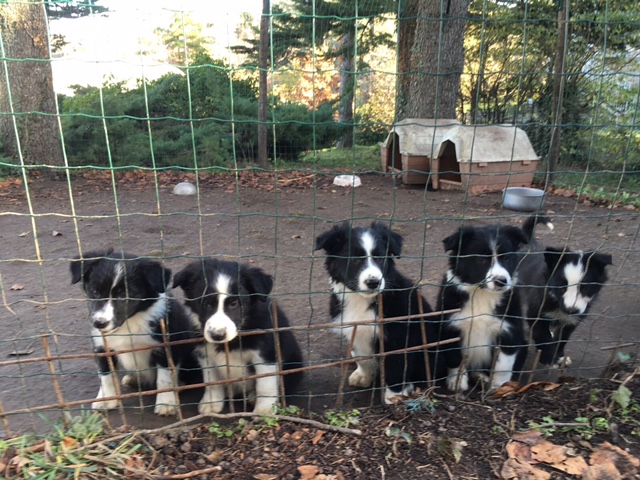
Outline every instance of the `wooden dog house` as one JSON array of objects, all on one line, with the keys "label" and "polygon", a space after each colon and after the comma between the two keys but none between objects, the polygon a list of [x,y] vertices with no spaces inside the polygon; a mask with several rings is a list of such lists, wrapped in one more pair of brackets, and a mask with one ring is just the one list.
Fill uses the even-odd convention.
[{"label": "wooden dog house", "polygon": [[431,159],[437,157],[440,145],[449,131],[454,127],[460,125],[460,122],[454,119],[404,119],[396,124],[388,135],[386,140],[380,144],[382,165],[383,172],[402,172],[403,184],[425,184],[430,182]]},{"label": "wooden dog house", "polygon": [[438,120],[406,119],[395,126],[381,146],[383,171],[401,171],[404,184],[425,184],[430,182],[433,189],[448,188],[461,188],[472,194],[489,191],[499,191],[510,186],[531,186],[539,160],[525,132],[521,129],[511,125],[462,125],[454,120]]}]

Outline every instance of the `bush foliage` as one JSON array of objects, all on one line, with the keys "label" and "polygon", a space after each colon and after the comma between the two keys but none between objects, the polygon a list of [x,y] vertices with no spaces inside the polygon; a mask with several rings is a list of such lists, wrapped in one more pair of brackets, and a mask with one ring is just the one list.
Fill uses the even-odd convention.
[{"label": "bush foliage", "polygon": [[[63,132],[71,165],[166,167],[199,167],[232,166],[237,162],[253,161],[256,157],[258,125],[258,90],[252,78],[238,78],[221,63],[203,56],[196,64],[183,73],[168,74],[156,80],[129,90],[123,83],[110,83],[101,88],[74,86],[74,96],[60,96]],[[338,126],[334,120],[334,104],[323,103],[314,111],[301,104],[274,101],[270,113],[275,126],[268,125],[269,157],[296,161],[302,153],[313,148],[330,147],[337,136]]]}]

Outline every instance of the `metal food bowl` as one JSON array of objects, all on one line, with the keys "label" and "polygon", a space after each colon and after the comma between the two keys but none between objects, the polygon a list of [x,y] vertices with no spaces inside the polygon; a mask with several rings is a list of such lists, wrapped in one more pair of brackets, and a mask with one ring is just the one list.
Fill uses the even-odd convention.
[{"label": "metal food bowl", "polygon": [[511,210],[531,212],[541,209],[544,204],[545,194],[543,190],[533,188],[521,187],[510,187],[503,190],[503,207]]}]

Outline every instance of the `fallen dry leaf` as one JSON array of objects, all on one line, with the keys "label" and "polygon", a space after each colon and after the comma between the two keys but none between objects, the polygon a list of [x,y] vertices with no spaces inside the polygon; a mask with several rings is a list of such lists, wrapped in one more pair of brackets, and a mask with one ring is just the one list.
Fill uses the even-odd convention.
[{"label": "fallen dry leaf", "polygon": [[54,230],[53,232],[52,230],[52,236],[62,236],[62,233],[59,232]]},{"label": "fallen dry leaf", "polygon": [[509,458],[518,460],[522,463],[528,463],[532,462],[531,450],[531,446],[525,443],[516,441],[511,441],[506,445],[506,450]]},{"label": "fallen dry leaf", "polygon": [[514,459],[508,459],[503,465],[500,474],[501,478],[505,480],[519,479],[536,480],[548,480],[552,477],[550,474],[533,466],[533,465],[526,463],[521,463]]},{"label": "fallen dry leaf", "polygon": [[15,291],[19,291],[24,289],[24,285],[20,284],[15,284],[10,287],[10,290]]},{"label": "fallen dry leaf", "polygon": [[514,394],[522,387],[518,382],[510,381],[505,383],[501,386],[496,389],[492,394],[493,397],[499,398]]},{"label": "fallen dry leaf", "polygon": [[636,474],[640,465],[640,460],[622,449],[605,441],[591,454],[589,461],[593,465],[610,462],[620,468],[624,468],[624,474]]},{"label": "fallen dry leaf", "polygon": [[559,383],[544,381],[536,381],[538,382],[533,382],[526,385],[520,388],[516,393],[519,394],[523,393],[531,389],[541,389],[544,391],[550,391],[556,389],[562,385]]},{"label": "fallen dry leaf", "polygon": [[530,430],[522,432],[517,432],[512,436],[512,440],[524,443],[530,446],[537,444],[542,438],[542,433],[537,430]]},{"label": "fallen dry leaf", "polygon": [[78,443],[76,439],[71,437],[67,436],[63,437],[60,443],[61,448],[64,450],[68,450],[76,447]]},{"label": "fallen dry leaf", "polygon": [[31,233],[29,232],[23,232],[19,234],[19,237],[25,237],[29,235]]},{"label": "fallen dry leaf", "polygon": [[315,445],[319,442],[322,437],[326,432],[326,431],[318,429],[316,433],[312,440],[312,444]]},{"label": "fallen dry leaf", "polygon": [[606,463],[594,465],[589,466],[582,476],[582,480],[617,480],[622,478],[617,468],[611,462],[606,462]]},{"label": "fallen dry leaf", "polygon": [[559,383],[543,381],[532,382],[523,386],[517,382],[509,381],[504,384],[494,391],[492,395],[493,397],[500,398],[505,396],[514,394],[519,395],[524,393],[530,390],[541,389],[545,391],[550,391],[562,386]]},{"label": "fallen dry leaf", "polygon": [[269,474],[257,474],[253,476],[253,479],[258,480],[277,480],[278,476],[277,475]]},{"label": "fallen dry leaf", "polygon": [[318,466],[312,465],[302,465],[304,466],[299,466],[297,469],[301,476],[301,480],[312,480],[317,474],[319,470]]},{"label": "fallen dry leaf", "polygon": [[587,463],[582,456],[578,456],[574,457],[566,457],[561,463],[549,465],[554,468],[565,472],[571,475],[580,476],[584,474],[584,473],[589,467]]},{"label": "fallen dry leaf", "polygon": [[556,445],[546,440],[544,440],[531,447],[532,457],[536,461],[552,464],[560,463],[567,458],[566,453],[566,447],[562,446]]}]

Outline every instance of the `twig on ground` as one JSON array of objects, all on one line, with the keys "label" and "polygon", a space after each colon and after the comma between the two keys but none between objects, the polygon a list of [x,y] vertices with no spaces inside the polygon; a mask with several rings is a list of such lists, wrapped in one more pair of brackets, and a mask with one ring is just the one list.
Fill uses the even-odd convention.
[{"label": "twig on ground", "polygon": [[151,477],[155,480],[179,480],[186,479],[221,471],[223,469],[217,465],[213,467],[209,467],[204,469],[196,470],[182,474],[166,475],[160,475],[162,476],[154,475]]}]

